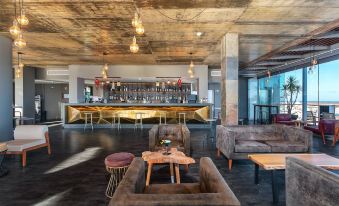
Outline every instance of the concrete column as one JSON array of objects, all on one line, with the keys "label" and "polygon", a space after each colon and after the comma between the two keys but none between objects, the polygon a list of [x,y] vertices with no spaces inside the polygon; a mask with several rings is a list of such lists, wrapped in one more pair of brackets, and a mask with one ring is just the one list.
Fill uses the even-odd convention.
[{"label": "concrete column", "polygon": [[0,106],[0,142],[14,139],[13,138],[13,110],[12,106],[13,102],[13,80],[12,57],[12,41],[8,38],[0,35],[0,87],[1,91]]},{"label": "concrete column", "polygon": [[75,76],[70,76],[69,83],[69,102],[72,103],[81,103],[85,102],[84,91],[85,86],[85,82],[83,78],[79,78]]},{"label": "concrete column", "polygon": [[237,33],[228,33],[224,35],[221,41],[221,121],[222,125],[238,125],[238,103],[239,99],[238,88],[238,77],[239,59],[238,61],[239,55],[239,37]]},{"label": "concrete column", "polygon": [[[35,96],[35,68],[28,67],[24,67],[22,73],[23,74],[21,78],[16,78],[15,81],[15,106],[18,107],[22,107],[20,108],[16,108],[15,110],[21,112],[23,117],[33,118],[34,120],[35,116],[35,102],[34,104]],[[31,121],[30,124],[33,122],[35,121]]]}]

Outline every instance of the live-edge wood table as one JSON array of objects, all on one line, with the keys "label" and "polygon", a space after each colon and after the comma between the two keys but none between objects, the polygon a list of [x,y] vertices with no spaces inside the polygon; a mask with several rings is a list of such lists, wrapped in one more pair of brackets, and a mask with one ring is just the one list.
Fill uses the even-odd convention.
[{"label": "live-edge wood table", "polygon": [[261,167],[265,170],[271,171],[272,187],[273,198],[273,202],[276,203],[279,201],[279,192],[277,184],[276,175],[277,171],[285,170],[286,166],[286,157],[294,157],[302,160],[310,164],[325,168],[331,170],[339,170],[339,159],[333,157],[326,154],[285,154],[252,154],[248,155],[249,159],[255,163],[255,184],[259,184],[259,167]]},{"label": "live-edge wood table", "polygon": [[146,151],[142,153],[142,157],[148,164],[148,168],[146,180],[146,186],[149,186],[152,169],[153,165],[156,164],[161,164],[168,163],[170,166],[171,182],[174,183],[173,164],[175,168],[176,182],[178,184],[180,184],[180,180],[179,165],[182,164],[187,166],[190,164],[195,163],[194,159],[190,157],[187,157],[184,153],[179,151],[178,152],[176,148],[171,148],[170,153],[169,155],[165,155],[163,150],[154,152]]}]

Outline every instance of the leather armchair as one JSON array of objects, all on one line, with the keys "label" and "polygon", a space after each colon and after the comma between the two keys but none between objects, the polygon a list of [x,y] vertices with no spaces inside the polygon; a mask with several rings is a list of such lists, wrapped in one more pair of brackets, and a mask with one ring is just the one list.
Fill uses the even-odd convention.
[{"label": "leather armchair", "polygon": [[189,156],[190,154],[190,132],[186,125],[181,125],[170,124],[166,125],[154,125],[150,131],[149,132],[149,150],[152,151],[162,150],[162,145],[160,145],[160,141],[166,139],[171,140],[171,146],[176,148],[180,151],[184,152],[185,154]]},{"label": "leather armchair", "polygon": [[332,172],[326,170],[320,167],[312,165],[301,160],[296,158],[291,157],[287,157],[286,162],[285,182],[286,184],[286,205],[291,206],[309,205],[326,206],[333,206],[338,205],[339,199],[339,186],[339,176]]},{"label": "leather armchair", "polygon": [[320,134],[322,137],[323,143],[326,144],[325,135],[334,135],[335,131],[335,125],[339,120],[327,119],[322,119],[321,121],[320,119],[318,126],[305,126],[304,129],[306,129],[318,134]]}]

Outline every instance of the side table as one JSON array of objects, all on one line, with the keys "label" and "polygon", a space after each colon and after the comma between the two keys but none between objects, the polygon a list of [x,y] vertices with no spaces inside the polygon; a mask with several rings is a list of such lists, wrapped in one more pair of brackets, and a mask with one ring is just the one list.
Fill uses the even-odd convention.
[{"label": "side table", "polygon": [[187,166],[190,164],[195,163],[194,159],[190,157],[187,157],[184,153],[179,151],[178,152],[176,148],[171,148],[169,156],[164,154],[165,151],[160,151],[154,152],[146,151],[142,153],[142,158],[147,162],[148,166],[147,176],[146,181],[146,186],[149,186],[151,174],[152,172],[152,168],[154,164],[169,164],[170,166],[171,182],[174,183],[174,179],[173,166],[175,169],[176,183],[180,185],[180,180],[179,165],[182,164]]}]

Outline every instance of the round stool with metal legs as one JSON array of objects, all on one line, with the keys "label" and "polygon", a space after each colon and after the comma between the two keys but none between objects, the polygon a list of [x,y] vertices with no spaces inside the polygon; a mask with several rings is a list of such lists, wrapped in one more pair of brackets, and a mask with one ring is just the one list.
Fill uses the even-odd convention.
[{"label": "round stool with metal legs", "polygon": [[183,124],[186,125],[186,113],[178,113],[179,117],[179,119],[178,123],[181,124],[181,116],[183,116]]},{"label": "round stool with metal legs", "polygon": [[92,132],[94,128],[93,125],[93,113],[95,112],[84,112],[85,122],[84,126],[84,130],[86,130],[88,124],[90,124],[90,125],[92,129]]},{"label": "round stool with metal legs", "polygon": [[111,174],[109,182],[106,191],[106,196],[110,198],[112,198],[113,195],[120,182],[121,181],[129,166],[133,160],[135,156],[133,154],[124,152],[119,152],[121,153],[115,153],[110,155],[105,158],[105,162],[106,170]]},{"label": "round stool with metal legs", "polygon": [[112,128],[117,128],[118,130],[119,132],[121,128],[120,119],[120,114],[117,112],[113,112],[112,117]]},{"label": "round stool with metal legs", "polygon": [[160,110],[159,115],[159,122],[160,126],[162,123],[162,119],[164,119],[164,124],[167,124],[167,119],[166,112],[161,112]]}]

